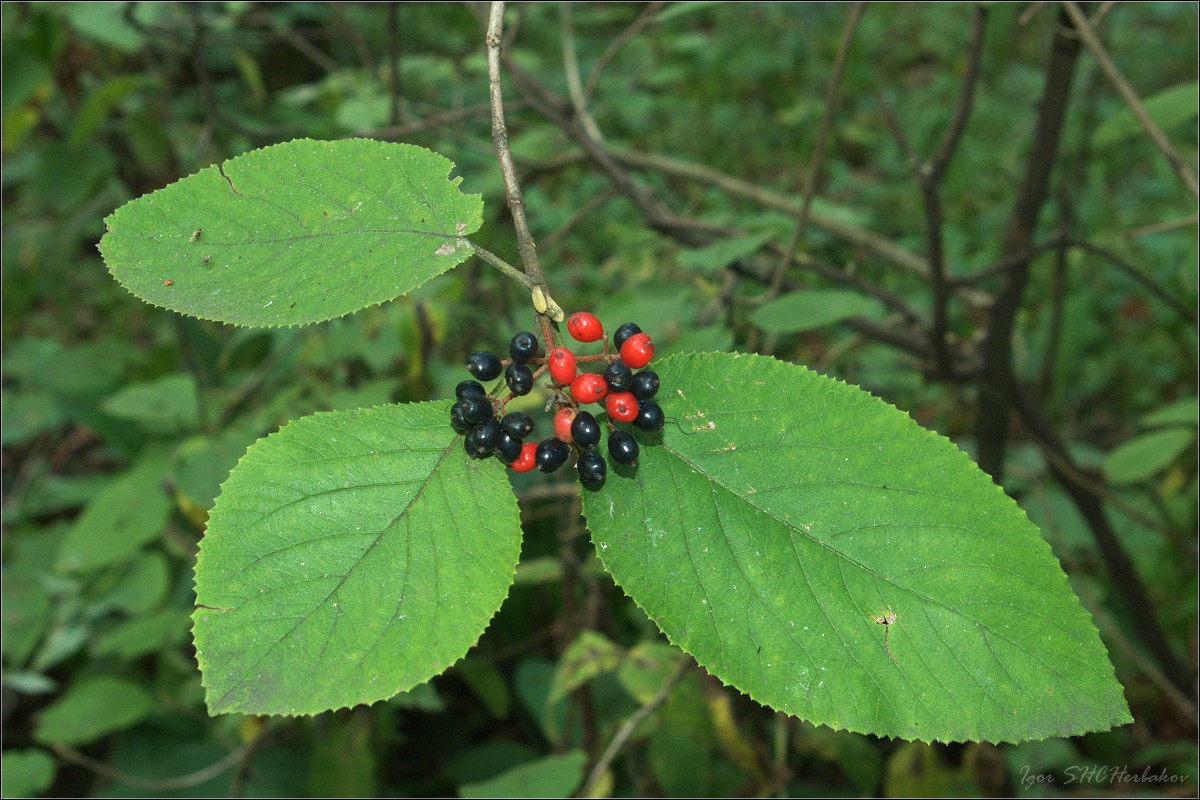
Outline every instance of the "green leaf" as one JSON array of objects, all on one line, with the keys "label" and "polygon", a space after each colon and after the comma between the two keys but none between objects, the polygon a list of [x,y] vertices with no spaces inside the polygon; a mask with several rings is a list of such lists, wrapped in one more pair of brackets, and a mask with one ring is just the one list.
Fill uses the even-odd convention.
[{"label": "green leaf", "polygon": [[464,195],[447,175],[454,165],[440,155],[413,145],[357,140],[326,142],[298,140],[250,152],[123,205],[105,220],[108,229],[99,246],[112,275],[131,292],[149,303],[197,317],[248,326],[293,326],[325,321],[402,295],[467,259],[471,251],[457,241],[481,226],[482,201],[479,195]]},{"label": "green leaf", "polygon": [[516,767],[488,780],[459,786],[459,795],[464,798],[549,798],[569,796],[583,781],[583,768],[587,761],[587,755],[578,749],[562,755],[550,756]]},{"label": "green leaf", "polygon": [[95,605],[135,614],[148,612],[163,602],[170,586],[170,567],[166,558],[161,552],[150,551],[139,554],[127,564],[123,573],[111,588],[95,601]]},{"label": "green leaf", "polygon": [[[1144,104],[1147,112],[1159,127],[1167,131],[1196,117],[1200,109],[1198,94],[1200,83],[1192,81],[1166,88],[1147,99]],[[1107,118],[1097,127],[1093,135],[1093,146],[1100,148],[1144,134],[1143,128],[1128,107],[1123,106],[1120,110]]]},{"label": "green leaf", "polygon": [[678,261],[681,266],[699,271],[708,272],[719,270],[741,259],[755,254],[768,242],[776,238],[775,232],[765,232],[745,235],[722,240],[705,248],[694,250],[685,250],[679,254]]},{"label": "green leaf", "polygon": [[151,381],[131,384],[105,399],[101,405],[101,410],[113,417],[135,423],[145,430],[154,433],[168,434],[197,428],[198,422],[198,403],[196,382],[193,376],[183,373],[170,375]]},{"label": "green leaf", "polygon": [[494,460],[471,461],[448,422],[446,401],[317,414],[298,420],[251,447],[227,480],[212,512],[196,565],[195,641],[210,713],[305,714],[386,699],[446,670],[475,643],[502,602],[512,582],[521,541],[517,507],[503,467]]},{"label": "green leaf", "polygon": [[617,669],[624,655],[622,648],[595,631],[584,630],[565,650],[556,669],[547,703],[552,704],[599,675]]},{"label": "green leaf", "polygon": [[102,676],[83,680],[71,686],[65,695],[43,711],[37,721],[34,737],[39,743],[75,746],[89,743],[115,731],[122,730],[135,724],[156,708],[154,700],[142,689],[134,684],[114,677]]},{"label": "green leaf", "polygon": [[162,489],[163,468],[159,460],[151,458],[114,481],[92,500],[68,532],[60,548],[56,564],[57,569],[64,571],[87,571],[124,560],[161,533],[170,513],[170,503]]},{"label": "green leaf", "polygon": [[506,680],[502,672],[491,662],[483,659],[467,657],[458,665],[458,673],[495,720],[506,719],[511,708],[511,697]]},{"label": "green leaf", "polygon": [[32,797],[39,795],[51,786],[55,773],[55,764],[53,758],[45,751],[34,749],[28,750],[6,750],[0,758],[0,796],[7,798]]},{"label": "green leaf", "polygon": [[1104,464],[1105,477],[1111,483],[1119,485],[1133,483],[1150,478],[1171,464],[1197,439],[1195,429],[1172,427],[1144,434],[1122,444],[1110,453]]},{"label": "green leaf", "polygon": [[177,644],[186,638],[187,624],[187,615],[178,609],[167,608],[123,622],[95,638],[92,650],[93,655],[100,658],[113,656],[130,659],[153,652],[161,648]]},{"label": "green leaf", "polygon": [[783,334],[794,333],[823,327],[852,317],[869,313],[877,309],[878,305],[874,300],[853,292],[836,290],[793,291],[757,308],[750,316],[750,321],[765,332]]},{"label": "green leaf", "polygon": [[1194,395],[1168,404],[1144,416],[1141,421],[1142,426],[1153,427],[1175,425],[1190,426],[1194,428],[1198,426],[1198,412],[1200,412],[1200,398]]},{"label": "green leaf", "polygon": [[660,401],[669,421],[663,433],[645,437],[636,472],[611,475],[602,492],[584,492],[584,507],[597,551],[616,580],[670,638],[715,676],[770,707],[831,728],[913,739],[1013,741],[1102,730],[1131,720],[1100,639],[1047,545],[1016,504],[951,443],[865,392],[793,365],[743,354],[693,354],[659,361]]}]

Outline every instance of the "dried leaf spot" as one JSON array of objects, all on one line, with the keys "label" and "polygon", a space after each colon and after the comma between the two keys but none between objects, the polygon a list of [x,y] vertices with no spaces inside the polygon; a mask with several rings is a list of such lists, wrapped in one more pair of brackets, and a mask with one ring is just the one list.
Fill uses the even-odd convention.
[{"label": "dried leaf spot", "polygon": [[435,251],[434,255],[450,255],[456,253],[456,246],[451,242],[447,242],[439,246]]}]

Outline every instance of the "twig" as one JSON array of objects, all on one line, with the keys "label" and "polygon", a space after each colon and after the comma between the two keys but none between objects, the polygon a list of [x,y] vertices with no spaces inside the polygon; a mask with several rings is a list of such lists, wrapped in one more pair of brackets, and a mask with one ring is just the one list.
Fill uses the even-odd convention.
[{"label": "twig", "polygon": [[[504,114],[500,72],[503,19],[505,3],[497,1],[491,3],[486,40],[492,125],[492,137],[497,153],[506,193],[507,203],[511,213],[517,238],[517,244],[528,288],[540,291],[548,302],[548,290],[533,238],[526,219],[523,197],[511,154]],[[554,319],[560,319],[563,312],[553,313],[557,307],[543,303],[541,308],[535,296],[535,307],[541,317],[549,312]]]},{"label": "twig", "polygon": [[1170,221],[1137,227],[1122,234],[1124,238],[1131,238],[1168,232],[1182,228],[1196,226],[1200,221],[1200,215],[1192,215],[1187,217]]},{"label": "twig", "polygon": [[666,4],[663,0],[656,0],[646,6],[634,21],[619,35],[613,40],[593,65],[583,90],[583,98],[589,103],[595,92],[602,72],[618,51],[643,29]]},{"label": "twig", "polygon": [[241,384],[234,396],[219,415],[215,428],[219,430],[225,429],[232,420],[236,418],[265,383],[269,375],[282,360],[291,355],[301,342],[301,335],[293,333],[284,343],[276,347],[255,369],[249,378]]},{"label": "twig", "polygon": [[[1077,581],[1072,587],[1104,636],[1112,641],[1117,647],[1176,707],[1181,714],[1194,724],[1199,720],[1195,704],[1172,684],[1159,668],[1136,647],[1125,634],[1120,625],[1116,624],[1099,600],[1091,592],[1086,581]],[[1047,522],[1047,534],[1053,539],[1055,552],[1062,558],[1068,574],[1081,575],[1086,572],[1076,561],[1064,543],[1063,538],[1046,507],[1046,497],[1040,483],[1033,483],[1033,490],[1039,502],[1043,507],[1043,515]]]},{"label": "twig", "polygon": [[850,45],[865,5],[861,0],[852,6],[842,34],[825,97],[822,118],[818,129],[803,188],[801,205],[790,238],[771,280],[768,291],[771,296],[777,295],[785,273],[796,253],[807,224],[825,154],[825,146]]},{"label": "twig", "polygon": [[[621,164],[698,182],[719,188],[731,195],[744,198],[793,216],[799,215],[800,203],[788,195],[773,191],[755,183],[731,176],[708,167],[672,157],[626,150],[611,150],[612,157]],[[816,210],[809,210],[809,220],[812,225],[836,237],[916,276],[923,277],[928,276],[928,264],[922,257],[867,230],[824,215]]]},{"label": "twig", "polygon": [[983,41],[987,19],[986,9],[981,5],[976,5],[962,86],[951,120],[933,156],[922,162],[910,144],[885,98],[880,97],[881,110],[909,164],[922,195],[932,299],[930,337],[937,374],[947,374],[951,367],[947,342],[948,320],[948,304],[952,287],[946,275],[943,242],[943,216],[941,198],[941,181],[956,151],[971,111],[983,48]]},{"label": "twig", "polygon": [[611,187],[603,192],[592,197],[572,214],[565,222],[543,239],[542,245],[544,249],[549,249],[572,230],[585,218],[612,199],[617,196],[616,190]]},{"label": "twig", "polygon": [[205,783],[233,767],[252,752],[258,742],[257,738],[240,746],[209,766],[188,774],[169,779],[149,779],[129,774],[93,759],[65,745],[54,745],[53,750],[61,758],[84,767],[104,778],[138,788],[156,791],[165,791],[189,788]]},{"label": "twig", "polygon": [[1066,492],[1089,527],[1103,561],[1112,579],[1110,586],[1123,597],[1138,636],[1153,655],[1166,675],[1177,688],[1186,694],[1192,692],[1195,672],[1178,659],[1159,623],[1145,586],[1112,528],[1099,498],[1072,476],[1081,472],[1049,422],[1042,416],[1035,400],[1018,384],[1014,388],[1014,405],[1025,425],[1045,454],[1050,472]]},{"label": "twig", "polygon": [[573,6],[569,3],[565,3],[560,6],[559,14],[565,76],[569,94],[577,116],[589,135],[597,141],[604,141],[602,136],[588,109],[588,103],[583,90],[575,45],[572,21],[573,17]]},{"label": "twig", "polygon": [[1043,350],[1037,386],[1039,396],[1046,396],[1053,381],[1066,299],[1067,247],[1061,246],[1057,249],[1054,268],[1050,323]]},{"label": "twig", "polygon": [[1088,19],[1075,2],[1064,0],[1062,7],[1073,23],[1077,34],[1087,46],[1116,90],[1153,143],[1168,161],[1187,190],[1194,199],[1200,199],[1200,186],[1186,161],[1174,148],[1166,136],[1151,117],[1134,89],[1124,78],[1107,52]]},{"label": "twig", "polygon": [[1061,14],[1053,38],[1042,95],[1039,102],[1034,136],[1022,181],[1018,189],[1012,214],[1004,232],[1004,254],[1015,258],[1006,272],[992,308],[981,350],[983,364],[975,429],[978,446],[978,465],[998,483],[1002,482],[1007,444],[1009,416],[1016,382],[1012,365],[1013,329],[1028,280],[1032,252],[1031,245],[1037,221],[1046,198],[1050,174],[1057,159],[1058,147],[1080,43]]},{"label": "twig", "polygon": [[[850,45],[866,3],[859,1],[852,6],[843,31],[834,63],[831,78],[825,94],[823,111],[813,147],[803,189],[801,206],[787,244],[769,283],[767,295],[769,299],[777,296],[784,276],[796,253],[807,226],[812,203],[815,197],[818,180],[824,159],[826,142]],[[775,337],[771,335],[765,349],[768,353],[773,349]]]},{"label": "twig", "polygon": [[343,4],[334,2],[330,5],[338,21],[336,28],[340,38],[346,38],[350,40],[363,72],[367,75],[371,75],[374,70],[374,66],[369,48],[358,26],[350,23],[347,10]]},{"label": "twig", "polygon": [[258,20],[263,20],[270,29],[279,37],[328,73],[333,73],[338,70],[339,64],[302,36],[289,29],[278,17],[269,13],[257,16]]},{"label": "twig", "polygon": [[950,366],[947,344],[949,287],[947,283],[942,241],[943,223],[940,189],[940,182],[957,148],[971,111],[987,22],[987,10],[981,3],[976,6],[963,83],[951,122],[933,158],[921,166],[918,176],[924,199],[932,294],[932,317],[930,334],[935,363],[939,373],[948,373]]},{"label": "twig", "polygon": [[1082,239],[1071,238],[1065,241],[1069,246],[1081,249],[1104,259],[1134,280],[1156,298],[1172,309],[1183,318],[1192,324],[1197,323],[1197,312],[1187,306],[1179,299],[1145,275],[1132,264],[1113,251]]},{"label": "twig", "polygon": [[577,794],[578,797],[590,797],[593,789],[627,741],[643,721],[657,710],[666,700],[671,692],[687,673],[692,665],[691,658],[684,657],[670,678],[654,696],[631,715],[617,732],[599,759],[593,767],[587,779]]},{"label": "twig", "polygon": [[528,276],[486,249],[466,239],[458,239],[460,246],[467,246],[482,260],[498,269],[503,273],[526,288],[532,290],[535,285]]},{"label": "twig", "polygon": [[[490,112],[490,104],[475,104],[434,114],[423,119],[418,119],[408,123],[378,129],[363,131],[347,134],[347,138],[403,139],[416,133],[482,116],[488,116]],[[508,104],[510,108],[522,108],[528,105],[522,102]]]}]

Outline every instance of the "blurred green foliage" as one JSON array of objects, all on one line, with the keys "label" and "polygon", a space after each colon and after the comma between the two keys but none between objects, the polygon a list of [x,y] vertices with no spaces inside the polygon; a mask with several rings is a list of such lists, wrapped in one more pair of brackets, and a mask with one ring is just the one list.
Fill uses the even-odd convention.
[{"label": "blurred green foliage", "polygon": [[[207,717],[188,632],[192,559],[219,484],[251,442],[306,412],[446,397],[462,375],[461,356],[479,346],[497,347],[532,321],[522,290],[475,261],[397,301],[313,328],[240,330],[176,316],[136,301],[108,276],[96,250],[104,217],[123,202],[248,149],[287,139],[362,136],[419,143],[455,160],[466,192],[483,192],[488,215],[477,241],[514,262],[516,251],[491,144],[481,6],[327,3],[6,3],[0,6],[3,40],[3,795],[117,796],[558,794],[574,791],[614,732],[671,677],[676,655],[599,568],[569,495],[551,478],[513,478],[524,509],[525,539],[517,584],[475,651],[441,678],[386,703],[303,719]],[[1109,514],[1175,651],[1196,669],[1196,207],[1090,58],[1083,55],[1040,232],[1070,231],[1134,264],[1144,281],[1079,248],[1037,259],[1013,341],[1018,374],[1035,382],[1042,411],[1056,421],[1073,457],[1101,480]],[[629,741],[594,791],[627,794],[1069,794],[1129,789],[1196,794],[1195,700],[1172,689],[1139,640],[1084,521],[1021,430],[1013,430],[1006,483],[1050,541],[1110,650],[1137,722],[1109,733],[1000,748],[974,744],[938,747],[883,741],[780,719],[691,670]],[[574,5],[567,21],[556,4],[512,6],[507,14],[514,62],[566,97],[562,38],[572,36],[584,82],[603,55],[589,110],[613,150],[673,156],[796,200],[804,181],[847,8],[840,4]],[[766,287],[730,269],[788,236],[794,221],[778,208],[677,173],[638,167],[637,178],[686,218],[733,231],[719,246],[689,248],[653,229],[565,135],[505,85],[509,125],[534,233],[556,298],[565,309],[592,308],[604,319],[654,319],[661,353],[749,347],[761,339],[753,316]],[[919,254],[925,246],[921,196],[879,109],[885,96],[918,154],[935,149],[960,87],[972,7],[868,5],[850,50],[814,209]],[[1054,19],[1052,10],[992,5],[973,115],[943,185],[945,258],[952,276],[964,277],[995,261],[1023,168]],[[1115,7],[1100,24],[1109,51],[1189,163],[1197,160],[1195,5],[1162,3]],[[870,389],[970,449],[974,388],[927,381],[913,358],[839,324],[804,330],[782,325],[774,352]],[[810,226],[800,249],[928,310],[929,288],[824,228]],[[1088,765],[1179,777],[1181,782],[1132,785],[1070,779]],[[981,309],[952,308],[950,332],[964,342],[980,335]],[[615,53],[604,53],[641,13],[653,17]],[[796,288],[842,289],[805,272]],[[1148,281],[1191,313],[1191,319],[1144,288]],[[1160,420],[1172,400],[1191,410]]]}]

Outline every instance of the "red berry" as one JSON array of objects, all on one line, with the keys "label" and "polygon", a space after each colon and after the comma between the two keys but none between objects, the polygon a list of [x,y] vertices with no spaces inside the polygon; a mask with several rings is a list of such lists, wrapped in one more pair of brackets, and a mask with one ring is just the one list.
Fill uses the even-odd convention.
[{"label": "red berry", "polygon": [[608,387],[602,376],[592,373],[585,373],[576,377],[571,384],[570,393],[575,400],[580,403],[598,403],[607,395]]},{"label": "red berry", "polygon": [[653,358],[655,349],[654,344],[650,337],[644,333],[638,333],[625,340],[620,349],[621,360],[633,369],[638,369],[647,365]]},{"label": "red berry", "polygon": [[551,351],[548,357],[549,372],[554,382],[560,385],[569,385],[576,376],[576,359],[571,351],[563,347],[558,347]]},{"label": "red berry", "polygon": [[524,442],[519,455],[510,465],[511,469],[519,473],[529,472],[534,469],[536,465],[535,456],[537,448],[537,443],[533,442]]},{"label": "red berry", "polygon": [[576,340],[580,342],[595,342],[603,337],[603,327],[598,318],[588,312],[577,312],[568,319],[567,326],[569,334]]},{"label": "red berry", "polygon": [[570,443],[573,441],[572,430],[572,425],[578,412],[576,408],[567,406],[558,410],[554,418],[553,426],[555,437],[560,440],[566,443]]},{"label": "red berry", "polygon": [[630,392],[621,392],[609,395],[606,404],[606,411],[611,419],[621,422],[631,422],[638,416],[638,403]]}]

